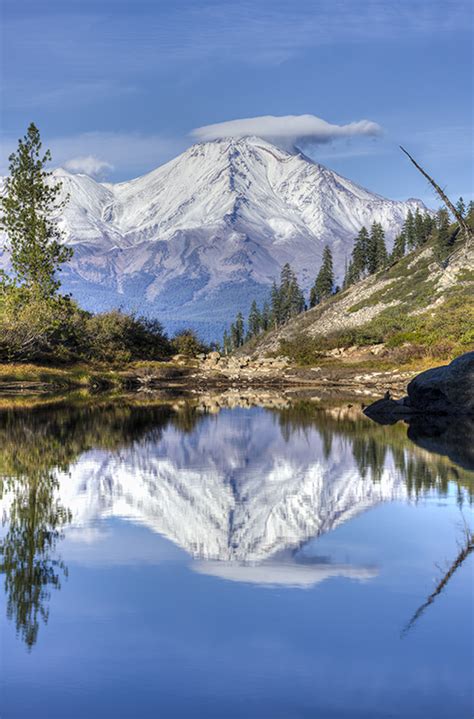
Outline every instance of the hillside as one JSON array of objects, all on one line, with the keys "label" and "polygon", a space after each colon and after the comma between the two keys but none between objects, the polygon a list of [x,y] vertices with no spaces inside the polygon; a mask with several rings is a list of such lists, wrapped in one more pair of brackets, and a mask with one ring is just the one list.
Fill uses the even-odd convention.
[{"label": "hillside", "polygon": [[239,354],[261,355],[284,354],[299,363],[310,365],[328,357],[339,357],[345,361],[374,358],[391,360],[402,363],[427,357],[445,359],[474,348],[474,247],[457,238],[447,262],[442,265],[436,259],[432,242],[411,253],[398,262],[350,287],[295,318],[276,330],[270,331],[249,342],[239,350]]},{"label": "hillside", "polygon": [[[247,314],[252,298],[262,299],[286,262],[291,262],[305,291],[313,284],[325,243],[331,247],[338,282],[342,280],[346,258],[350,255],[357,231],[375,221],[383,225],[389,249],[409,210],[424,209],[423,203],[413,199],[401,202],[380,197],[297,152],[291,153],[255,136],[198,143],[173,160],[142,177],[118,184],[100,183],[87,176],[55,169],[53,179],[61,181],[69,202],[59,219],[67,243],[74,248],[74,257],[62,273],[63,287],[86,309],[97,311],[118,306],[161,319],[169,331],[192,324],[207,339],[220,339],[226,325],[239,309]],[[0,267],[7,267],[8,257],[0,257]]]}]

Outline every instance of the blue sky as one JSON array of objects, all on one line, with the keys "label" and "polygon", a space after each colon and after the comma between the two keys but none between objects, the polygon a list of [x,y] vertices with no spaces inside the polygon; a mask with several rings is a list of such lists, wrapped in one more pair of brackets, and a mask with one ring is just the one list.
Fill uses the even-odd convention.
[{"label": "blue sky", "polygon": [[472,197],[473,65],[473,3],[469,0],[363,0],[223,1],[163,0],[2,0],[1,113],[1,143],[0,172],[6,172],[6,155],[32,119],[37,123],[58,164],[89,157],[89,167],[108,180],[123,180],[144,173],[172,157],[192,143],[191,131],[201,126],[254,116],[312,114],[338,126],[366,119],[381,125],[380,136],[346,137],[333,142],[304,147],[307,154],[376,192],[393,198],[422,197],[428,204],[437,205],[428,187],[397,148],[403,143],[453,196]]}]

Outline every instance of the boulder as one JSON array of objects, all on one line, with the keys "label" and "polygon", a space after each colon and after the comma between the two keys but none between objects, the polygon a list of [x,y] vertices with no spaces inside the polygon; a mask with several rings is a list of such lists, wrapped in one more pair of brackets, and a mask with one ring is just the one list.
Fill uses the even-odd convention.
[{"label": "boulder", "polygon": [[429,413],[454,414],[474,414],[474,352],[469,352],[458,357],[448,365],[430,369],[416,376],[408,385],[407,389],[410,408],[418,412]]},{"label": "boulder", "polygon": [[406,398],[395,400],[391,398],[383,398],[373,403],[364,409],[364,414],[376,422],[383,425],[394,424],[411,413],[412,411],[406,402]]}]

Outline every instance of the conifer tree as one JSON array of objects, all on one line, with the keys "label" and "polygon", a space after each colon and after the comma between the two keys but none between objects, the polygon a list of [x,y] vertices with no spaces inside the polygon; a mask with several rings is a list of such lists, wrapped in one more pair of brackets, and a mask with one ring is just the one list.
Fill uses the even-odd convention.
[{"label": "conifer tree", "polygon": [[416,241],[415,220],[411,210],[409,210],[405,222],[403,231],[405,236],[406,246],[407,250],[410,251],[415,248],[417,243]]},{"label": "conifer tree", "polygon": [[466,222],[469,227],[473,230],[474,230],[474,201],[470,201],[467,208],[466,215]]},{"label": "conifer tree", "polygon": [[287,321],[304,310],[304,296],[298,284],[296,276],[289,263],[286,263],[281,270],[280,283],[280,287],[276,289],[278,297],[277,306],[279,310],[279,320],[276,324],[280,324]]},{"label": "conifer tree", "polygon": [[281,300],[280,293],[275,281],[274,281],[272,285],[271,294],[271,321],[275,328],[281,324],[282,320],[282,313]]},{"label": "conifer tree", "polygon": [[466,215],[466,208],[465,203],[462,197],[461,195],[456,205],[456,208],[460,215],[464,218]]},{"label": "conifer tree", "polygon": [[61,243],[62,235],[54,217],[65,206],[65,202],[60,202],[61,183],[50,181],[51,173],[45,170],[45,166],[51,159],[51,153],[47,149],[43,154],[40,134],[35,125],[31,123],[25,136],[19,140],[17,151],[10,155],[9,162],[10,174],[6,181],[5,193],[1,200],[2,217],[0,223],[7,235],[13,269],[18,283],[26,288],[37,298],[48,299],[54,297],[60,286],[57,274],[62,264],[71,258],[72,250]]},{"label": "conifer tree", "polygon": [[343,289],[347,289],[351,285],[355,283],[358,279],[354,270],[354,265],[352,259],[347,266],[343,282]]},{"label": "conifer tree", "polygon": [[406,249],[406,239],[403,230],[395,239],[391,255],[390,256],[390,261],[393,262],[398,260],[404,257]]},{"label": "conifer tree", "polygon": [[262,309],[261,316],[261,322],[263,332],[268,330],[270,326],[271,318],[270,308],[268,302],[265,302]]},{"label": "conifer tree", "polygon": [[424,243],[429,239],[433,232],[435,227],[435,223],[432,217],[427,211],[424,216],[423,222],[424,228]]},{"label": "conifer tree", "polygon": [[249,338],[256,336],[259,334],[262,328],[262,317],[255,300],[253,300],[250,310],[248,320],[248,332]]},{"label": "conifer tree", "polygon": [[235,349],[243,345],[244,341],[245,332],[244,323],[244,319],[242,313],[238,312],[235,322],[232,326],[231,330],[232,334],[232,340],[233,348]]},{"label": "conifer tree", "polygon": [[313,307],[324,299],[330,296],[334,290],[334,279],[332,254],[329,247],[326,245],[323,252],[323,259],[322,264],[313,286],[310,292],[310,307]]},{"label": "conifer tree", "polygon": [[365,226],[360,230],[356,239],[352,253],[350,265],[350,273],[348,272],[350,276],[350,284],[356,282],[365,275],[367,268],[367,260],[369,240],[369,234]]},{"label": "conifer tree", "polygon": [[450,226],[449,219],[449,214],[447,210],[443,208],[437,211],[436,222],[437,229],[436,234],[436,246],[435,250],[438,260],[443,261],[445,260],[449,252],[449,248],[451,240]]},{"label": "conifer tree", "polygon": [[416,247],[420,247],[426,240],[426,236],[424,218],[418,207],[417,208],[414,217],[414,223],[415,245]]},{"label": "conifer tree", "polygon": [[385,244],[384,233],[383,227],[378,223],[374,222],[371,228],[371,231],[367,245],[366,267],[368,274],[372,274],[385,266],[387,262],[387,252]]}]

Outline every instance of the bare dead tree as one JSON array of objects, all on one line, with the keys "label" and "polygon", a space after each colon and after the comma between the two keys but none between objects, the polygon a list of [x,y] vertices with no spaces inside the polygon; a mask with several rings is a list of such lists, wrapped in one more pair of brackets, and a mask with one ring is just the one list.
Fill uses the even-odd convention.
[{"label": "bare dead tree", "polygon": [[465,543],[461,547],[459,553],[448,569],[437,584],[435,589],[428,598],[417,610],[401,632],[402,638],[411,630],[416,622],[427,608],[433,603],[436,598],[443,590],[455,572],[462,564],[469,555],[474,549],[474,535],[464,522]]},{"label": "bare dead tree", "polygon": [[464,218],[450,200],[446,194],[442,189],[426,171],[420,166],[403,146],[399,147],[408,157],[414,165],[433,187],[443,202],[455,218],[468,241],[474,240],[474,233],[469,226]]}]

